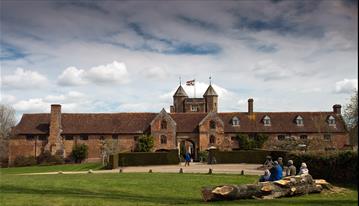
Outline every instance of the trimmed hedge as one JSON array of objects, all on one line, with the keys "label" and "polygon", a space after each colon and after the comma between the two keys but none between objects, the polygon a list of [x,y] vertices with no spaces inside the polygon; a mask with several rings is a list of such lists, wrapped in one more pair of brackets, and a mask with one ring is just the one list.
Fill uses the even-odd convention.
[{"label": "trimmed hedge", "polygon": [[357,164],[358,156],[358,152],[350,151],[339,151],[341,152],[319,153],[291,153],[288,157],[293,160],[298,171],[301,163],[304,162],[307,164],[310,174],[315,178],[321,179],[325,179],[330,182],[339,183],[343,183],[356,184],[358,179],[358,162]]},{"label": "trimmed hedge", "polygon": [[275,160],[279,157],[282,157],[285,162],[286,160],[287,152],[285,151],[280,151],[262,150],[256,149],[258,150],[248,150],[228,151],[224,151],[214,150],[213,153],[216,160],[216,163],[245,163],[258,164],[262,164],[265,162],[266,156],[270,155],[274,161]]},{"label": "trimmed hedge", "polygon": [[170,150],[166,152],[139,152],[121,153],[113,155],[110,155],[110,162],[109,164],[111,168],[116,168],[116,161],[118,166],[134,166],[155,165],[162,165],[179,164],[180,161],[178,153],[178,150]]}]

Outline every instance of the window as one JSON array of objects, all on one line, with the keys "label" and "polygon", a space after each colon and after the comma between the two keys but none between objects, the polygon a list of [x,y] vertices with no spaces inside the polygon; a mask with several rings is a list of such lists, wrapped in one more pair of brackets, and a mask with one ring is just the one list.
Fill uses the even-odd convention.
[{"label": "window", "polygon": [[211,135],[210,138],[210,144],[215,144],[216,140],[215,136]]},{"label": "window", "polygon": [[211,120],[210,123],[210,129],[215,129],[216,128],[216,124],[215,121]]},{"label": "window", "polygon": [[193,112],[197,112],[198,110],[198,106],[196,105],[191,105],[191,111]]},{"label": "window", "polygon": [[163,144],[167,144],[167,137],[165,135],[161,135],[160,140],[162,145]]},{"label": "window", "polygon": [[86,134],[81,134],[80,136],[80,140],[88,140],[88,135]]},{"label": "window", "polygon": [[38,134],[37,139],[41,141],[46,141],[48,137],[45,135],[39,135]]},{"label": "window", "polygon": [[266,115],[263,119],[264,126],[270,126],[271,125],[271,121],[269,116]]},{"label": "window", "polygon": [[232,136],[231,139],[231,141],[236,141],[238,139],[234,136]]},{"label": "window", "polygon": [[137,142],[139,138],[139,136],[134,136],[134,141]]},{"label": "window", "polygon": [[65,135],[65,140],[73,140],[74,139],[73,135]]},{"label": "window", "polygon": [[301,116],[297,116],[295,120],[298,127],[299,126],[303,126],[303,118]]},{"label": "window", "polygon": [[300,139],[303,140],[307,140],[308,138],[308,136],[306,135],[300,135]]},{"label": "window", "polygon": [[285,140],[285,135],[279,135],[277,136],[278,140],[282,140],[280,141]]},{"label": "window", "polygon": [[26,140],[30,140],[28,141],[34,140],[34,135],[26,135]]},{"label": "window", "polygon": [[334,126],[336,123],[336,121],[334,117],[330,115],[328,118],[328,123],[330,126]]},{"label": "window", "polygon": [[240,121],[238,117],[233,117],[232,120],[232,126],[238,126],[240,123]]},{"label": "window", "polygon": [[118,140],[118,134],[113,134],[112,137],[113,140]]},{"label": "window", "polygon": [[324,140],[330,141],[331,139],[331,135],[329,134],[324,134],[323,139],[324,137]]},{"label": "window", "polygon": [[164,120],[162,120],[161,123],[161,129],[167,129],[167,122]]},{"label": "window", "polygon": [[103,140],[105,139],[104,136],[99,136],[101,137],[98,139]]}]

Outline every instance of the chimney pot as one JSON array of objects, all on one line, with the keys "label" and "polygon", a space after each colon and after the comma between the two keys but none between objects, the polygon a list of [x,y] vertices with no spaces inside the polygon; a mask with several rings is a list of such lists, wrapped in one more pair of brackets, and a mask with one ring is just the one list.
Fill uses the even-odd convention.
[{"label": "chimney pot", "polygon": [[255,101],[251,98],[249,99],[248,100],[248,114],[251,115],[253,114],[253,103]]},{"label": "chimney pot", "polygon": [[341,105],[340,104],[336,104],[334,105],[333,106],[333,112],[338,115],[341,115]]}]

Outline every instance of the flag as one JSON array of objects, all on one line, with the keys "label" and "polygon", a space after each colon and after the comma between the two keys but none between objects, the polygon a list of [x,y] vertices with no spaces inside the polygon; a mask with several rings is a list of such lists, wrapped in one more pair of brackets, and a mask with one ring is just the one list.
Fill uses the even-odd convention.
[{"label": "flag", "polygon": [[186,85],[189,86],[194,86],[195,84],[195,80],[193,79],[194,80],[190,80],[186,82]]}]

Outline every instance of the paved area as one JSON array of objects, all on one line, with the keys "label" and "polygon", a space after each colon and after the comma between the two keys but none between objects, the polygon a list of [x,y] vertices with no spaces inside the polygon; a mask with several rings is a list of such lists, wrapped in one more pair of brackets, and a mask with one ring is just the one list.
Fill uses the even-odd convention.
[{"label": "paved area", "polygon": [[184,166],[184,163],[182,163],[178,165],[172,165],[140,166],[122,167],[117,169],[109,170],[81,171],[55,172],[37,173],[33,173],[21,174],[24,175],[29,175],[52,174],[60,174],[58,173],[67,174],[77,174],[90,173],[88,172],[95,173],[119,173],[121,169],[123,173],[145,172],[149,172],[151,169],[153,173],[179,173],[181,167],[184,173],[208,173],[210,168],[212,169],[212,173],[241,174],[243,170],[244,175],[263,175],[263,170],[256,169],[262,165],[258,164],[217,164],[211,165],[200,163],[191,163],[190,166]]}]

